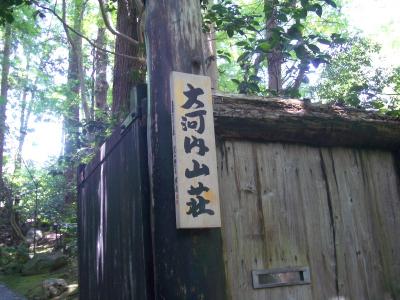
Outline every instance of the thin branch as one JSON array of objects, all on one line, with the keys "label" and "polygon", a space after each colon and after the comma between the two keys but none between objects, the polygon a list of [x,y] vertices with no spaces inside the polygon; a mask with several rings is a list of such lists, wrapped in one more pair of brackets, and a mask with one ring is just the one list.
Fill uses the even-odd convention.
[{"label": "thin branch", "polygon": [[123,57],[134,60],[141,64],[145,64],[146,62],[145,58],[136,57],[108,50],[100,47],[94,42],[87,37],[82,34],[74,29],[66,23],[63,21],[62,17],[57,14],[54,10],[48,7],[40,5],[39,3],[35,2],[36,6],[37,6],[52,13],[60,22],[70,30],[85,40],[93,47],[103,52]]},{"label": "thin branch", "polygon": [[108,14],[107,14],[103,0],[98,0],[102,17],[107,28],[107,29],[115,35],[125,39],[133,44],[133,45],[138,46],[139,44],[140,43],[136,40],[120,32],[113,28],[108,18]]}]

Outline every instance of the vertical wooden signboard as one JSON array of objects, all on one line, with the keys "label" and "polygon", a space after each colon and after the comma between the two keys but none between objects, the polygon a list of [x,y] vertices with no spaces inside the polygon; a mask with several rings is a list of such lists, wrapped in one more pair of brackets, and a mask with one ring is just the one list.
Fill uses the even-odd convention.
[{"label": "vertical wooden signboard", "polygon": [[174,153],[176,221],[177,228],[205,228],[221,226],[217,168],[212,99],[211,90],[211,81],[209,77],[177,72],[171,72],[171,93],[173,118],[172,122]]}]

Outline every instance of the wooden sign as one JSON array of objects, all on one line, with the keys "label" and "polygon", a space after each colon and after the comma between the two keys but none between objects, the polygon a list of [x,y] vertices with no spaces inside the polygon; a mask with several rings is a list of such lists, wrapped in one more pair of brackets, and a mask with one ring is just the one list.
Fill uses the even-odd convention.
[{"label": "wooden sign", "polygon": [[221,226],[218,180],[212,99],[211,90],[211,81],[209,77],[176,72],[171,72],[171,83],[173,122],[174,167],[175,173],[175,200],[177,228],[198,228],[217,227]]}]

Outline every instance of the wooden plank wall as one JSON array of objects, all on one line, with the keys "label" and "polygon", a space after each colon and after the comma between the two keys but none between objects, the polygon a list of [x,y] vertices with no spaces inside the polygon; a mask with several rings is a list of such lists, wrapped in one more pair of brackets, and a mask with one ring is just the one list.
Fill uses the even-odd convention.
[{"label": "wooden plank wall", "polygon": [[[345,148],[319,148],[293,144],[249,142],[225,139],[220,141],[218,154],[224,257],[229,299],[245,300],[268,299],[400,299],[400,180],[395,168],[394,156],[391,152]],[[251,270],[309,265],[311,274],[311,285],[272,288],[255,290],[252,286]]]},{"label": "wooden plank wall", "polygon": [[80,287],[80,299],[94,300],[148,299],[153,299],[153,284],[149,190],[147,165],[146,119],[138,119],[126,129],[123,136],[118,128],[102,147],[90,164],[80,174],[78,208],[79,279]]}]

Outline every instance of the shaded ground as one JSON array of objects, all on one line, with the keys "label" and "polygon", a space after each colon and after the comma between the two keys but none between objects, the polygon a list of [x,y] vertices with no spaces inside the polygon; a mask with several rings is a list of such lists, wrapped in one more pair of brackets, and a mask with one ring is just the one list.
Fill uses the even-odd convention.
[{"label": "shaded ground", "polygon": [[27,299],[23,297],[18,295],[9,289],[4,285],[0,283],[0,300],[23,300]]},{"label": "shaded ground", "polygon": [[[1,223],[1,207],[0,210],[0,300],[22,300],[45,299],[44,291],[42,285],[43,281],[47,279],[56,279],[61,278],[67,281],[68,289],[56,299],[78,300],[77,272],[76,249],[75,238],[73,234],[60,233],[56,232],[45,232],[41,231],[39,235],[37,234],[37,240],[36,253],[42,255],[53,253],[55,252],[62,253],[68,256],[68,265],[56,269],[44,270],[38,274],[32,275],[22,275],[21,271],[27,263],[25,259],[29,259],[29,253],[32,257],[32,244],[29,249],[25,246],[15,245],[12,240],[12,230],[7,227],[7,224]],[[27,232],[26,239],[32,238]]]},{"label": "shaded ground", "polygon": [[[76,261],[66,267],[56,271],[47,273],[27,276],[21,276],[21,274],[0,275],[0,300],[15,300],[38,299],[43,299],[44,297],[42,283],[45,279],[54,278],[62,278],[66,280],[68,284],[68,291],[59,299],[78,300],[77,270]],[[3,294],[3,288],[5,284],[14,291],[17,291],[20,295],[24,295],[26,298],[21,297],[15,298],[6,298],[5,294]]]}]

